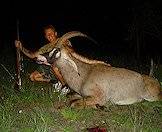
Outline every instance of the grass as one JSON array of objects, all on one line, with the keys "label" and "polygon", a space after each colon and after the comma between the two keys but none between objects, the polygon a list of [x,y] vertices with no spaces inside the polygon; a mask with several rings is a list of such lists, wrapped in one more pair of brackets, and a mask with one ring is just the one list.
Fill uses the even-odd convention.
[{"label": "grass", "polygon": [[[0,70],[1,75],[0,90],[0,132],[63,132],[87,132],[87,128],[92,128],[97,126],[106,128],[108,132],[109,131],[118,131],[123,132],[127,131],[142,132],[162,132],[162,102],[143,102],[131,105],[125,106],[119,106],[110,104],[103,110],[98,109],[86,108],[81,110],[68,107],[66,103],[68,99],[64,96],[59,94],[60,93],[55,92],[51,84],[39,83],[35,83],[30,81],[28,77],[28,73],[32,70],[32,64],[29,62],[24,64],[25,70],[22,76],[22,86],[21,93],[17,93],[13,90],[14,88],[14,80],[12,80],[9,74],[1,67]],[[14,73],[14,66],[8,65],[12,62],[3,62],[8,70],[9,68],[11,73]]]}]

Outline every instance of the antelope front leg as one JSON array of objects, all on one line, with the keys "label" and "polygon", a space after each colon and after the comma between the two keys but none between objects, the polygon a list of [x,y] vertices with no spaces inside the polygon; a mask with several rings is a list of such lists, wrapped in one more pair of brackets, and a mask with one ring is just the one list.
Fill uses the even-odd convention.
[{"label": "antelope front leg", "polygon": [[75,101],[70,105],[73,107],[82,107],[80,108],[90,107],[97,108],[96,105],[103,106],[105,103],[105,99],[104,92],[101,88],[100,85],[99,85],[95,83],[92,85],[91,83],[90,86],[88,81],[83,87],[81,92],[83,96],[83,98]]},{"label": "antelope front leg", "polygon": [[96,105],[98,104],[95,97],[89,96],[90,97],[86,97],[76,100],[75,100],[71,103],[71,107],[78,108],[80,109],[89,107],[93,108],[97,108]]}]

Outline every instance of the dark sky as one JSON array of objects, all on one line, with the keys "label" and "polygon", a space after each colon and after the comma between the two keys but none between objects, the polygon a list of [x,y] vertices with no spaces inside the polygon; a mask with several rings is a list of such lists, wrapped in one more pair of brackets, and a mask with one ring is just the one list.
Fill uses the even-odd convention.
[{"label": "dark sky", "polygon": [[[101,1],[93,2],[77,1],[73,2],[65,1],[56,2],[58,3],[40,2],[36,3],[20,1],[22,2],[8,2],[1,4],[1,8],[0,33],[0,45],[2,50],[7,47],[11,47],[14,48],[14,41],[16,38],[16,21],[19,20],[19,29],[20,39],[24,44],[24,46],[32,49],[36,49],[43,45],[42,27],[48,24],[53,24],[56,28],[59,34],[62,35],[68,31],[77,30],[86,33],[98,41],[98,45],[94,46],[88,44],[88,48],[82,45],[80,47],[84,49],[98,48],[101,47],[102,51],[105,50],[105,53],[110,51],[115,54],[125,53],[133,49],[136,46],[130,46],[130,42],[134,44],[136,40],[128,41],[130,36],[133,35],[129,31],[132,26],[135,22],[134,18],[136,18],[140,31],[145,31],[149,33],[144,37],[145,41],[144,42],[148,44],[141,47],[143,51],[148,50],[147,55],[151,48],[155,54],[157,49],[157,53],[160,54],[162,46],[161,47],[162,42],[159,36],[162,36],[162,29],[160,29],[160,25],[162,28],[162,14],[160,10],[161,6],[160,0],[152,1],[144,0],[146,1],[136,0],[120,1],[115,0],[111,0],[106,3]],[[151,44],[155,42],[156,40],[156,44]]]}]

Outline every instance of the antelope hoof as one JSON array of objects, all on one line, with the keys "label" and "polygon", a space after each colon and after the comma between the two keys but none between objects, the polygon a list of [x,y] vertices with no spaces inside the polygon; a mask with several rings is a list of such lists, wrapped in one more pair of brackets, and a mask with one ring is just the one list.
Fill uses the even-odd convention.
[{"label": "antelope hoof", "polygon": [[85,107],[83,102],[78,101],[80,102],[76,101],[70,104],[72,105],[69,105],[73,108],[84,108]]}]

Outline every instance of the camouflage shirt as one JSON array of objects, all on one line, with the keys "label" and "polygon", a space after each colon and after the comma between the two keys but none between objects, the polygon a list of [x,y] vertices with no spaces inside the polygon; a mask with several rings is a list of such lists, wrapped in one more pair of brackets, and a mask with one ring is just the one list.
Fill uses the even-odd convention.
[{"label": "camouflage shirt", "polygon": [[[39,54],[43,54],[51,51],[55,46],[59,39],[59,38],[55,41],[57,42],[49,43],[40,48],[37,52]],[[72,47],[71,43],[68,39],[66,42],[68,46]]]}]

